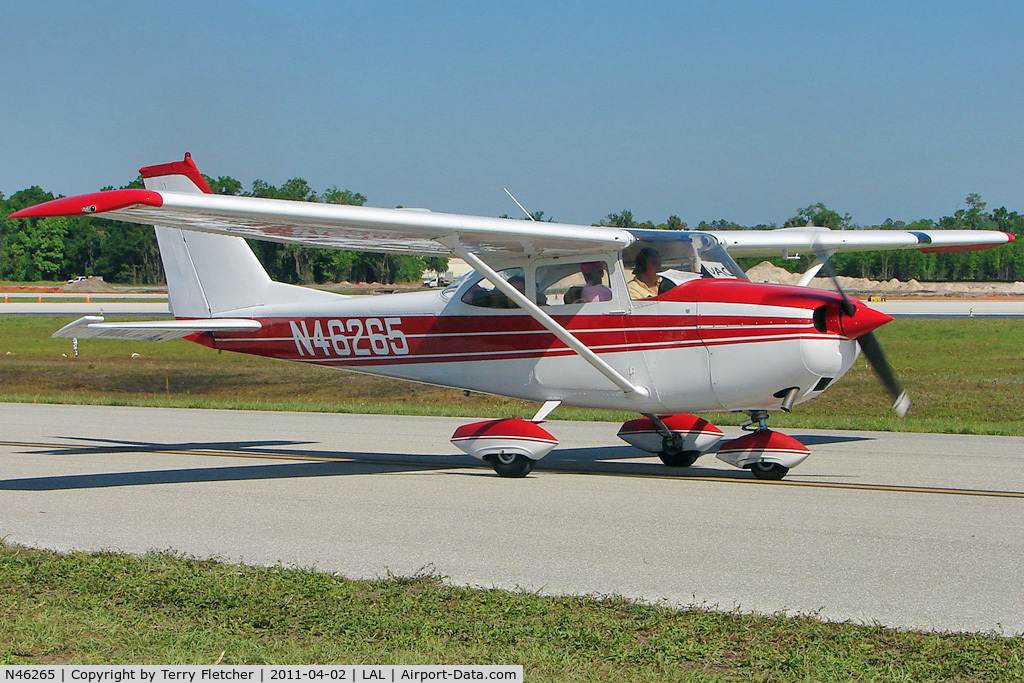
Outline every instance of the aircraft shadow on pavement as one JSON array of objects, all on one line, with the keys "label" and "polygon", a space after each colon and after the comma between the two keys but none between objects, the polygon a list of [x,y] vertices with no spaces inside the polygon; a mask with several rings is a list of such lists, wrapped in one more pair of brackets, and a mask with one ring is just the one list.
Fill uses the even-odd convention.
[{"label": "aircraft shadow on pavement", "polygon": [[[294,448],[314,441],[243,441],[156,443],[102,439],[76,439],[84,443],[34,450],[34,454],[59,456],[115,454],[171,454],[213,457],[308,458],[315,462],[304,462],[165,469],[51,476],[0,480],[0,490],[44,491],[143,485],[379,474],[393,474],[426,470],[478,469],[474,474],[494,476],[489,467],[466,455],[414,455],[406,453],[368,453]],[[717,463],[711,453],[705,455],[693,466],[685,468],[667,468],[655,457],[627,445],[585,448],[558,448],[540,462],[534,473],[541,474],[546,470],[595,474],[690,478],[749,479],[753,476],[747,471],[705,466]],[[846,437],[802,435],[798,438],[806,444],[857,441],[864,437]]]},{"label": "aircraft shadow on pavement", "polygon": [[254,480],[334,476],[396,471],[397,467],[370,463],[336,462],[321,462],[173,469],[74,475],[0,480],[0,490],[43,491],[167,484]]},{"label": "aircraft shadow on pavement", "polygon": [[131,441],[77,437],[56,437],[85,443],[76,445],[72,444],[57,446],[53,448],[33,451],[38,454],[61,455],[59,456],[123,453],[142,453],[158,451],[163,452],[173,451],[177,452],[204,451],[231,451],[245,454],[252,449],[260,449],[251,452],[261,454],[266,450],[282,454],[294,453],[280,448],[274,451],[273,447],[293,446],[315,443],[308,441],[268,440],[258,441],[198,442],[164,443]]},{"label": "aircraft shadow on pavement", "polygon": [[33,450],[32,454],[59,456],[122,454],[187,455],[206,457],[252,457],[270,460],[276,458],[311,459],[315,462],[260,464],[217,467],[180,468],[53,476],[0,480],[0,490],[57,490],[162,484],[272,479],[384,473],[460,467],[476,462],[470,457],[415,456],[395,454],[344,452],[288,447],[316,443],[307,441],[240,441],[163,443],[81,438],[74,438],[81,443]]},{"label": "aircraft shadow on pavement", "polygon": [[864,436],[848,436],[830,435],[808,434],[792,434],[791,436],[803,444],[808,447],[825,444],[837,444],[875,440],[874,437]]},{"label": "aircraft shadow on pavement", "polygon": [[754,476],[748,472],[732,468],[725,469],[705,466],[718,462],[710,452],[700,457],[692,467],[667,467],[655,455],[638,450],[630,446],[607,446],[595,448],[574,448],[557,449],[540,462],[534,472],[550,469],[573,472],[688,478],[697,477],[704,478],[711,477],[725,479],[746,479]]}]

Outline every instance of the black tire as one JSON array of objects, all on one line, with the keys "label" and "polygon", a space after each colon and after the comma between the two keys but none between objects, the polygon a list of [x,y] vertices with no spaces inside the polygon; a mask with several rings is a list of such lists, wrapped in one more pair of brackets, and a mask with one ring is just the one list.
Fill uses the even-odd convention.
[{"label": "black tire", "polygon": [[665,465],[671,467],[689,467],[695,462],[700,455],[700,451],[692,450],[687,451],[661,451],[658,456]]},{"label": "black tire", "polygon": [[749,467],[755,477],[762,480],[773,480],[775,481],[783,479],[790,469],[777,463],[761,462],[757,462]]},{"label": "black tire", "polygon": [[532,470],[536,462],[522,454],[515,455],[502,453],[502,454],[489,456],[488,460],[493,469],[499,476],[511,478],[521,478],[527,476]]}]

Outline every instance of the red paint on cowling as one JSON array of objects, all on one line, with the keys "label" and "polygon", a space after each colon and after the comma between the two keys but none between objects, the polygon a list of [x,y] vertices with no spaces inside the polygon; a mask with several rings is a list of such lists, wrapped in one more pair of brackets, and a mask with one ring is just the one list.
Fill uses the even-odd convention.
[{"label": "red paint on cowling", "polygon": [[[722,436],[723,432],[715,425],[700,417],[690,414],[675,414],[673,415],[658,415],[659,419],[672,431],[678,433],[697,433]],[[643,433],[656,432],[657,428],[649,417],[641,417],[627,421],[618,429],[618,434]]]},{"label": "red paint on cowling", "polygon": [[186,175],[203,193],[213,194],[212,190],[202,176],[191,157],[190,153],[186,153],[183,161],[178,161],[141,168],[139,172],[143,178],[149,178],[170,175]]},{"label": "red paint on cowling", "polygon": [[557,439],[552,435],[535,423],[520,418],[510,418],[478,422],[460,426],[451,437],[452,441],[487,438],[504,438],[544,442],[558,444]]},{"label": "red paint on cowling", "polygon": [[719,449],[719,453],[772,451],[793,452],[810,454],[810,450],[795,438],[772,430],[759,430],[738,438],[723,443]]},{"label": "red paint on cowling", "polygon": [[837,292],[800,287],[767,283],[754,283],[747,280],[703,278],[685,282],[650,300],[684,302],[719,302],[790,307],[812,309],[824,304],[843,300]]},{"label": "red paint on cowling", "polygon": [[16,218],[89,215],[102,213],[139,205],[159,207],[164,203],[160,193],[142,189],[121,189],[61,198],[26,208],[11,214],[8,218]]},{"label": "red paint on cowling", "polygon": [[843,332],[849,339],[855,339],[872,331],[893,320],[891,316],[871,308],[856,300],[855,304],[856,310],[852,316],[843,313],[840,317]]},{"label": "red paint on cowling", "polygon": [[[691,302],[724,302],[766,306],[802,308],[812,310],[824,304],[834,317],[838,312],[844,298],[837,292],[766,283],[753,283],[742,280],[699,279],[681,284],[656,299],[666,301]],[[842,334],[850,339],[855,339],[891,321],[891,317],[868,307],[857,299],[851,299],[856,309],[854,316],[840,314]],[[708,343],[714,332],[713,327],[715,322],[701,315],[701,337]],[[766,317],[762,323],[774,321]],[[835,332],[834,327],[828,327],[829,331]]]}]

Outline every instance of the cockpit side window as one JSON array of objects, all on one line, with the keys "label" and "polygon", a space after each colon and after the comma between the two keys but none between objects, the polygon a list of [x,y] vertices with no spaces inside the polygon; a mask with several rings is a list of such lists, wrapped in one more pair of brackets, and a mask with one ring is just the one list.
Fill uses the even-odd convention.
[{"label": "cockpit side window", "polygon": [[591,261],[581,262],[577,261],[537,267],[536,272],[537,289],[545,305],[582,304],[612,300],[612,291],[609,285],[608,267],[604,261]]},{"label": "cockpit side window", "polygon": [[[518,308],[520,307],[486,279],[481,277],[477,282],[470,287],[462,297],[462,301],[467,304],[487,308],[496,308],[503,309]],[[525,292],[525,270],[519,266],[498,271],[499,275],[521,292]]]}]

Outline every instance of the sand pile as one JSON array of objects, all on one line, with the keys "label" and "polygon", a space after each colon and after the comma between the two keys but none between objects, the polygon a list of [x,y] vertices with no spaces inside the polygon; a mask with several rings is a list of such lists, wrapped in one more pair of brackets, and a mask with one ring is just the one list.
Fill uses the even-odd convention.
[{"label": "sand pile", "polygon": [[[920,282],[914,279],[904,282],[894,278],[887,281],[877,281],[864,278],[856,278],[840,276],[838,280],[843,289],[852,293],[902,296],[950,296],[973,297],[1008,296],[1024,296],[1024,282],[1005,283],[959,282]],[[768,282],[782,284],[796,284],[801,275],[797,273],[791,273],[764,260],[747,271],[748,277],[755,282]],[[831,279],[826,277],[817,277],[812,280],[811,287],[822,289],[835,289]]]},{"label": "sand pile", "polygon": [[92,293],[111,292],[119,291],[116,288],[107,283],[100,277],[91,277],[76,282],[65,284],[59,288],[60,291],[75,292],[88,292]]}]

